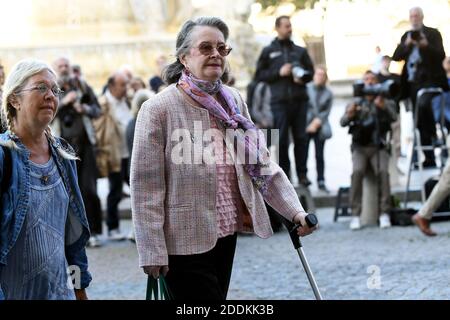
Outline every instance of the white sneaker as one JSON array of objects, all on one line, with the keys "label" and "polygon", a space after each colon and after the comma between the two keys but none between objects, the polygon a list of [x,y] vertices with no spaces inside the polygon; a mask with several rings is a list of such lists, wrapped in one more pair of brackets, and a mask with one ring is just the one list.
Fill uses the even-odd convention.
[{"label": "white sneaker", "polygon": [[380,228],[384,229],[385,228],[390,228],[391,226],[390,216],[386,213],[384,213],[380,215],[379,220],[379,224]]},{"label": "white sneaker", "polygon": [[119,231],[119,229],[114,229],[108,232],[108,236],[109,240],[117,241],[121,241],[126,239],[126,236]]},{"label": "white sneaker", "polygon": [[123,184],[122,193],[122,197],[125,198],[129,198],[130,196],[130,192],[131,192],[130,188],[127,183],[124,182]]},{"label": "white sneaker", "polygon": [[127,238],[128,240],[134,243],[136,242],[135,237],[134,229],[132,229],[128,235]]},{"label": "white sneaker", "polygon": [[88,241],[88,247],[92,247],[92,248],[96,247],[100,247],[101,245],[101,243],[99,237],[96,235],[94,235],[90,237]]},{"label": "white sneaker", "polygon": [[350,229],[352,230],[356,230],[361,229],[361,226],[360,217],[353,217],[350,223]]}]

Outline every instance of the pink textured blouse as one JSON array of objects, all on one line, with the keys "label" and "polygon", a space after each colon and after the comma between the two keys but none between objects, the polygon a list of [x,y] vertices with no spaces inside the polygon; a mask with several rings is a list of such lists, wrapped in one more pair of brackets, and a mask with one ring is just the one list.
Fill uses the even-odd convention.
[{"label": "pink textured blouse", "polygon": [[232,158],[225,144],[224,138],[225,132],[218,127],[216,118],[210,115],[211,129],[218,129],[213,131],[213,135],[214,139],[213,144],[213,148],[216,162],[217,178],[217,185],[216,200],[218,236],[219,238],[231,235],[238,230],[239,215],[244,213],[245,207],[239,189],[235,167],[232,163],[227,163],[226,159],[232,159]]}]

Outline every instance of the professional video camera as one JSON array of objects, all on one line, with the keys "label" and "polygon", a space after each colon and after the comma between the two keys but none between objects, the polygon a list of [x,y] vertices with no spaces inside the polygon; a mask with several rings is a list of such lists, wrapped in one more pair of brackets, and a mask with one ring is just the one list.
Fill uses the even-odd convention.
[{"label": "professional video camera", "polygon": [[293,64],[292,62],[292,74],[295,79],[299,79],[305,81],[305,77],[312,75],[310,74],[312,73],[302,67],[298,62],[294,62]]},{"label": "professional video camera", "polygon": [[364,84],[363,80],[358,80],[354,82],[353,87],[353,96],[355,97],[372,96],[376,96],[380,95],[386,98],[393,98],[397,94],[398,90],[398,86],[394,80],[389,79],[381,83],[370,85]]}]

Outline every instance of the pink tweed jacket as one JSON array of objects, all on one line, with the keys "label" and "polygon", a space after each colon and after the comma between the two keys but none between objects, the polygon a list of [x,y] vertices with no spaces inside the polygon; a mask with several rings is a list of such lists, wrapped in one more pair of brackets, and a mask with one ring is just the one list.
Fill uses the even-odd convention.
[{"label": "pink tweed jacket", "polygon": [[[174,84],[145,102],[141,108],[137,118],[131,165],[131,191],[132,215],[135,231],[140,266],[168,265],[168,255],[186,255],[206,252],[214,247],[218,238],[216,214],[216,166],[206,161],[189,163],[173,161],[172,154],[175,147],[180,143],[179,139],[174,140],[172,134],[177,129],[187,129],[190,135],[183,137],[194,145],[200,141],[196,138],[199,123],[204,130],[210,129],[210,118],[207,110],[188,101]],[[269,238],[273,233],[262,195],[254,186],[241,164],[235,164],[240,193],[248,211],[247,217],[242,217],[238,221],[240,230],[252,231],[262,238]],[[304,211],[295,190],[282,170],[276,163],[271,163],[274,174],[268,187],[269,192],[265,199],[274,209],[291,221],[297,213]],[[247,107],[236,89],[230,88],[243,115],[250,119]],[[191,155],[195,159],[195,145]]]}]

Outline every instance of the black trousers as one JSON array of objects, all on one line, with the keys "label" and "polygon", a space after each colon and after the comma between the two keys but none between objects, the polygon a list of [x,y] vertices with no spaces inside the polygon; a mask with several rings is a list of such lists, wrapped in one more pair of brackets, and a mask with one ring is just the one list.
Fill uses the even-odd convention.
[{"label": "black trousers", "polygon": [[116,172],[110,173],[108,177],[110,190],[107,199],[107,223],[108,231],[114,230],[119,228],[119,221],[118,206],[122,198],[123,184],[124,181],[129,183],[128,172],[128,158],[122,159],[121,170],[120,172]]},{"label": "black trousers", "polygon": [[[422,87],[416,84],[410,84],[410,97],[413,107],[413,111],[415,115],[415,111],[418,107],[417,114],[418,117],[417,122],[417,127],[420,133],[420,141],[422,145],[432,145],[433,141],[436,137],[436,125],[433,114],[431,103],[431,99],[436,95],[432,93],[423,94],[417,102],[417,93]],[[435,156],[433,150],[429,150],[424,152],[426,162],[435,161]],[[417,152],[415,151],[413,155],[413,161],[417,161]]]},{"label": "black trousers", "polygon": [[274,128],[279,130],[279,165],[290,179],[290,162],[288,153],[289,145],[289,132],[291,129],[294,145],[294,151],[297,174],[300,179],[306,175],[306,169],[302,164],[302,159],[307,147],[306,122],[307,116],[307,101],[300,100],[294,103],[282,103],[272,104],[272,110],[274,118]]},{"label": "black trousers", "polygon": [[199,254],[187,255],[169,255],[169,271],[166,277],[167,284],[175,300],[197,300],[220,301],[226,299],[231,276],[234,257],[237,239],[237,233],[223,238],[219,238],[214,248],[207,252]]},{"label": "black trousers", "polygon": [[309,151],[309,145],[312,139],[314,141],[315,147],[316,168],[317,170],[317,181],[324,181],[324,150],[325,140],[319,139],[319,136],[317,134],[313,135],[307,135],[307,140],[305,152],[303,153],[302,164],[302,172],[307,172],[307,163]]},{"label": "black trousers", "polygon": [[102,214],[101,203],[97,193],[97,169],[94,148],[90,143],[85,133],[76,139],[67,139],[69,143],[73,146],[80,159],[77,163],[78,182],[85,207],[90,230],[93,235],[102,234]]}]

